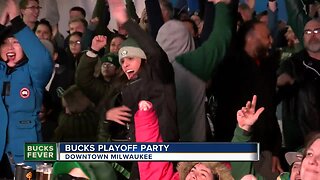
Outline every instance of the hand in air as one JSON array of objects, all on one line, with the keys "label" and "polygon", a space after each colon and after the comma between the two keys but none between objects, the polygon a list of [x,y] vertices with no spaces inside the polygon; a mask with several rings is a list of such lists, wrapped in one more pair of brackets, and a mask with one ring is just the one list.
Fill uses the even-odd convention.
[{"label": "hand in air", "polygon": [[247,102],[245,107],[241,107],[243,108],[237,112],[237,119],[239,127],[244,130],[249,131],[251,127],[257,120],[260,114],[264,111],[264,107],[259,108],[257,111],[255,110],[256,106],[257,97],[258,96],[254,95],[251,102],[249,101]]},{"label": "hand in air", "polygon": [[94,37],[92,41],[91,48],[96,51],[98,51],[106,46],[107,42],[107,37],[102,35],[98,35]]}]

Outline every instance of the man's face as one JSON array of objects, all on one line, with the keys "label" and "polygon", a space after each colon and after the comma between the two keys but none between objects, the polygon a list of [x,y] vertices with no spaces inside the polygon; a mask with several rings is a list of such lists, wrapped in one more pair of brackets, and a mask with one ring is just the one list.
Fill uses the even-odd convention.
[{"label": "man's face", "polygon": [[15,66],[22,60],[23,56],[23,50],[19,43],[17,39],[13,37],[8,37],[10,38],[5,39],[4,43],[0,46],[1,52],[1,59],[6,62],[9,67],[13,67]]},{"label": "man's face", "polygon": [[101,68],[101,73],[103,76],[103,77],[107,78],[111,78],[115,76],[116,72],[116,66],[111,63],[107,62],[103,62],[105,63],[102,63]]},{"label": "man's face", "polygon": [[[251,46],[256,47],[252,50],[255,51],[251,54],[254,54],[255,57],[252,58],[258,58],[258,59],[267,57],[269,54],[269,50],[271,49],[273,41],[268,28],[265,24],[261,23],[257,23],[259,24],[256,24],[253,31],[255,31],[251,34],[248,35],[251,36],[252,39],[251,44],[252,42]],[[250,54],[249,52],[248,54]]]},{"label": "man's face", "polygon": [[195,179],[200,180],[213,180],[213,175],[210,169],[204,165],[200,163],[198,164],[197,164],[193,167],[192,168],[188,174],[186,178],[186,180],[191,180]]},{"label": "man's face", "polygon": [[40,9],[41,8],[37,2],[33,0],[29,0],[27,5],[25,9],[21,9],[21,12],[23,16],[24,21],[26,22],[30,22],[35,23],[37,20],[39,15]]},{"label": "man's face", "polygon": [[69,14],[69,18],[70,20],[78,18],[84,18],[83,14],[79,11],[70,11]]},{"label": "man's face", "polygon": [[294,163],[291,170],[290,176],[290,180],[301,180],[300,174],[301,162],[294,162]]},{"label": "man's face", "polygon": [[36,36],[40,39],[49,40],[51,39],[51,33],[49,28],[48,27],[48,26],[41,24],[40,23],[37,27],[36,31],[35,32]]},{"label": "man's face", "polygon": [[141,65],[141,58],[135,57],[125,57],[120,60],[121,65],[122,69],[126,75],[129,80],[134,79],[136,79],[138,77],[138,73]]},{"label": "man's face", "polygon": [[311,20],[305,25],[304,32],[304,37],[303,35],[304,41],[304,45],[308,52],[310,52],[315,53],[320,52],[320,22],[319,22],[315,20]]},{"label": "man's face", "polygon": [[83,23],[79,21],[75,22],[73,22],[69,24],[69,30],[71,35],[73,32],[79,32],[84,33],[85,31],[85,27]]}]

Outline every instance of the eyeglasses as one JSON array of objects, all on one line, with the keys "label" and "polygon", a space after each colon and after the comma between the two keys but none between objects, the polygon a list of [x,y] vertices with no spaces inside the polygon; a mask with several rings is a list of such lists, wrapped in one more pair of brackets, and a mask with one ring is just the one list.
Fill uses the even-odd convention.
[{"label": "eyeglasses", "polygon": [[110,68],[108,67],[112,68],[110,67],[115,67],[115,65],[107,62],[104,62],[102,65],[103,68]]},{"label": "eyeglasses", "polygon": [[32,6],[30,7],[26,7],[25,9],[38,10],[39,10],[43,7],[37,6]]},{"label": "eyeglasses", "polygon": [[320,33],[320,28],[317,28],[312,30],[308,29],[304,30],[304,34],[307,35],[311,35],[313,32],[313,34],[317,34]]},{"label": "eyeglasses", "polygon": [[81,42],[79,41],[69,41],[69,45],[81,45]]}]

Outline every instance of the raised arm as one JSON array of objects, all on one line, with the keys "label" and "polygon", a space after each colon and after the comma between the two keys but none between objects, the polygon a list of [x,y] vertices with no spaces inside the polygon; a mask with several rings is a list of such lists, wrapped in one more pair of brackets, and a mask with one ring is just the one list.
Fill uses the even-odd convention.
[{"label": "raised arm", "polygon": [[277,1],[268,1],[268,11],[267,9],[268,15],[268,27],[271,32],[271,34],[274,40],[276,40],[278,33],[279,33],[278,28],[278,14]]},{"label": "raised arm", "polygon": [[160,78],[164,81],[170,81],[174,79],[173,69],[171,64],[168,60],[166,53],[165,53],[154,39],[146,32],[141,29],[138,24],[134,22],[129,19],[126,13],[125,6],[121,0],[109,0],[110,11],[112,15],[120,24],[124,24],[125,27],[128,32],[129,36],[134,39],[145,53],[147,57],[147,63],[150,64],[153,70],[158,76]]},{"label": "raised arm", "polygon": [[[76,80],[76,85],[82,89],[82,90],[90,100],[96,104],[98,104],[100,100],[104,95],[105,94],[108,87],[108,84],[102,80],[94,77],[94,72],[95,66],[98,60],[98,58],[97,54],[96,54],[89,50],[89,51],[82,55],[80,62],[77,68],[75,82]],[[103,48],[106,44],[107,39],[106,36],[102,36],[101,35],[93,37],[91,48],[95,50],[96,51],[98,51]]]},{"label": "raised arm", "polygon": [[16,37],[22,47],[25,54],[28,58],[28,63],[30,75],[33,83],[36,88],[44,88],[48,81],[51,75],[53,67],[53,61],[51,58],[50,54],[44,46],[32,31],[31,29],[27,27],[20,17],[18,8],[14,0],[7,0],[7,6],[9,14],[9,18],[12,24],[14,36]]},{"label": "raised arm", "polygon": [[161,27],[164,23],[162,16],[160,16],[162,12],[161,11],[160,5],[158,0],[145,0],[146,12],[147,12],[149,33],[155,40],[158,32]]},{"label": "raised arm", "polygon": [[253,12],[255,7],[256,1],[257,0],[245,0],[245,2],[249,7]]},{"label": "raised arm", "polygon": [[139,22],[139,18],[136,12],[136,10],[134,2],[131,0],[125,0],[126,2],[126,4],[127,12],[130,18],[134,20],[134,21],[138,23]]},{"label": "raised arm", "polygon": [[[256,112],[256,106],[257,96],[254,95],[252,101],[248,101],[244,107],[237,111],[237,116],[236,114],[238,124],[235,130],[234,135],[232,142],[248,142],[251,138],[250,134],[250,130],[252,126],[258,119],[260,114],[264,111],[263,107],[259,108]],[[232,170],[232,176],[236,179],[240,179],[245,175],[250,174],[254,174],[253,166],[252,162],[231,162]]]},{"label": "raised arm", "polygon": [[215,13],[213,27],[214,27],[207,41],[202,44],[201,46],[194,51],[184,54],[176,58],[177,62],[183,65],[183,66],[201,79],[205,81],[209,80],[213,71],[221,61],[225,55],[230,43],[232,35],[232,19],[230,14],[230,10],[226,4],[224,0],[210,0],[215,3]]},{"label": "raised arm", "polygon": [[307,14],[307,13],[304,9],[304,5],[302,1],[300,0],[285,0],[287,10],[288,18],[288,23],[292,28],[295,34],[298,38],[301,44],[302,42],[303,44],[303,33],[305,24],[311,19]]},{"label": "raised arm", "polygon": [[[134,117],[135,121],[135,132],[136,142],[163,142],[160,133],[158,121],[158,118],[154,109],[153,108],[151,103],[147,101],[139,101],[139,109],[136,113]],[[173,173],[173,167],[172,163],[168,162],[138,162],[139,171],[141,180],[155,179],[159,179],[168,180],[172,179],[178,175]]]}]

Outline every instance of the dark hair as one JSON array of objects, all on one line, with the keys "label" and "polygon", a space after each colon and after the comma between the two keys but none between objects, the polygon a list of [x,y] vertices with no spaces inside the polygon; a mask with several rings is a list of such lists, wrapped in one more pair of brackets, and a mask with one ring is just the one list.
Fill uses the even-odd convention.
[{"label": "dark hair", "polygon": [[70,37],[73,36],[80,36],[78,37],[82,38],[83,34],[84,33],[78,32],[77,31],[72,33],[67,37],[67,41],[69,45],[69,43]]},{"label": "dark hair", "polygon": [[306,154],[311,145],[317,140],[320,139],[320,133],[318,130],[317,132],[313,132],[309,134],[306,138],[305,149],[304,147],[303,158],[307,157],[306,156]]},{"label": "dark hair", "polygon": [[69,10],[69,14],[71,11],[79,11],[84,17],[85,19],[86,15],[86,10],[85,12],[84,8],[77,6],[73,7]]},{"label": "dark hair", "polygon": [[161,6],[170,12],[170,18],[173,18],[174,13],[174,9],[172,3],[167,0],[159,0],[159,2],[160,6]]},{"label": "dark hair", "polygon": [[238,7],[240,8],[238,9],[246,10],[250,10],[250,8],[248,4],[246,3],[240,3]]},{"label": "dark hair", "polygon": [[188,10],[184,7],[178,11],[176,16],[178,17],[175,17],[176,19],[181,20],[185,20],[190,19]]},{"label": "dark hair", "polygon": [[52,35],[52,25],[51,27],[50,22],[45,19],[41,19],[41,20],[36,22],[34,29],[35,32],[36,30],[37,29],[39,25],[44,25],[48,27]]},{"label": "dark hair", "polygon": [[[26,9],[28,2],[32,0],[21,0],[19,3],[19,8],[22,9]],[[33,0],[31,1],[36,1],[39,5],[39,0]]]},{"label": "dark hair", "polygon": [[122,40],[126,40],[127,39],[126,36],[125,36],[121,34],[118,33],[114,34],[114,35],[111,40],[111,41],[115,38],[121,38]]},{"label": "dark hair", "polygon": [[74,18],[76,19],[71,19],[68,24],[69,25],[74,22],[81,22],[87,29],[88,25],[88,22],[83,18]]},{"label": "dark hair", "polygon": [[263,16],[267,16],[268,15],[268,11],[266,10],[261,12],[256,16],[257,20],[259,20],[260,21]]},{"label": "dark hair", "polygon": [[13,37],[13,30],[12,25],[6,27],[2,29],[1,28],[0,42],[1,46],[7,38],[12,37]]},{"label": "dark hair", "polygon": [[195,34],[198,34],[198,28],[196,24],[193,20],[189,19],[185,19],[180,21],[185,22],[191,23],[194,30]]},{"label": "dark hair", "polygon": [[245,47],[246,42],[246,38],[248,34],[252,32],[252,31],[255,27],[258,24],[260,24],[263,23],[254,19],[243,23],[240,27],[237,33],[237,44],[238,46],[236,47]]}]

